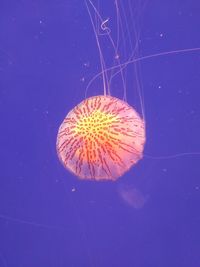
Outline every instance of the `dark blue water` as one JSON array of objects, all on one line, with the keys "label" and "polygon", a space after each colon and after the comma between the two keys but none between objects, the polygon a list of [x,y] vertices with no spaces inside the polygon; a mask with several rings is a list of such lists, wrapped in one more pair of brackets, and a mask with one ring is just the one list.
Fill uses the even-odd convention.
[{"label": "dark blue water", "polygon": [[[145,156],[139,164],[114,183],[106,182],[101,183],[81,181],[65,170],[58,160],[55,147],[58,128],[68,111],[84,99],[86,86],[92,77],[100,71],[99,56],[91,24],[84,1],[44,0],[1,0],[0,5],[0,112],[1,116],[0,161],[0,267],[105,267],[109,266],[122,267],[200,267],[200,215],[199,211],[200,195],[200,156],[194,154],[178,156],[170,159],[151,159]],[[141,61],[139,75],[144,94],[147,135],[145,155],[158,156],[165,156],[183,153],[200,152],[200,90],[200,51],[161,56]],[[198,0],[172,1],[132,1],[131,3],[135,12],[132,18],[127,15],[128,27],[133,35],[131,21],[137,21],[137,28],[140,32],[138,57],[168,51],[200,47],[199,25],[200,4]],[[112,32],[116,38],[116,24],[113,19],[114,14],[113,1],[101,0],[99,4],[99,9],[104,20],[108,19]],[[127,74],[127,102],[137,105],[139,100],[135,90],[137,83],[134,74],[130,70]],[[100,78],[88,91],[88,96],[102,93],[102,84]],[[109,46],[104,42],[104,57],[111,66],[112,58]],[[122,87],[113,81],[112,95],[122,97]],[[127,0],[123,4],[125,15],[130,14]],[[126,50],[129,55],[131,47],[127,45]],[[141,8],[141,4],[146,3],[145,8]]]}]

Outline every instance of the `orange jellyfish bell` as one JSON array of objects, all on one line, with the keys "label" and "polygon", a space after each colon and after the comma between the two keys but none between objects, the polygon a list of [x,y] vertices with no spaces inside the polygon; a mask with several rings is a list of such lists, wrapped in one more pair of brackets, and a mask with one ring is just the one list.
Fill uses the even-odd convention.
[{"label": "orange jellyfish bell", "polygon": [[109,96],[94,96],[83,101],[69,112],[60,126],[57,137],[57,152],[60,160],[66,169],[70,170],[74,174],[80,178],[84,179],[99,180],[105,179],[108,180],[115,180],[122,175],[134,165],[142,158],[145,140],[145,125],[143,120],[135,110],[125,102],[117,98]]}]

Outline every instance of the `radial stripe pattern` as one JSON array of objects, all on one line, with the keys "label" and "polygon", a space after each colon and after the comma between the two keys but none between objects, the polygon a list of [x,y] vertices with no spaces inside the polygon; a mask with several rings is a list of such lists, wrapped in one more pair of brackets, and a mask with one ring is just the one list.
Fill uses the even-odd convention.
[{"label": "radial stripe pattern", "polygon": [[144,122],[135,110],[125,102],[117,98],[109,96],[97,96],[86,99],[69,112],[60,126],[57,137],[57,152],[60,160],[65,168],[69,170],[77,176],[83,179],[92,179],[99,180],[104,179],[115,180],[126,172],[130,167],[138,162],[138,160],[142,158],[145,140],[145,127]]}]

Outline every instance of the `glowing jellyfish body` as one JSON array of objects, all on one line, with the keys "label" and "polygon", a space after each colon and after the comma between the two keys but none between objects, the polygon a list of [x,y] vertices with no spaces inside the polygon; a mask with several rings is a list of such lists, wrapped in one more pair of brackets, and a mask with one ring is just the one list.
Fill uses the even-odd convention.
[{"label": "glowing jellyfish body", "polygon": [[83,179],[90,179],[99,180],[104,179],[111,180],[115,180],[126,172],[130,167],[138,162],[142,157],[145,140],[145,127],[144,122],[136,111],[124,101],[110,96],[94,96],[83,101],[68,113],[61,125],[58,132],[57,141],[57,152],[60,160],[65,168],[69,170],[77,176]]}]

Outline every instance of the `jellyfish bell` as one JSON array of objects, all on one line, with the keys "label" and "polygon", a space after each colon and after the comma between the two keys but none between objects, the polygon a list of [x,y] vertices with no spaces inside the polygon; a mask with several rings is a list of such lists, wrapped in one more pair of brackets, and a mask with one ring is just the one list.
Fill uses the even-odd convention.
[{"label": "jellyfish bell", "polygon": [[70,170],[74,174],[80,178],[84,179],[105,180],[115,180],[126,172],[142,158],[145,141],[145,125],[144,121],[134,109],[125,102],[117,98],[109,96],[101,96],[101,95],[86,99],[69,112],[60,126],[57,137],[57,152],[60,160],[66,169]]},{"label": "jellyfish bell", "polygon": [[132,185],[124,184],[119,184],[118,189],[118,193],[123,202],[130,207],[135,209],[138,210],[142,209],[148,200],[149,199],[149,195],[146,195],[142,193],[142,191]]}]

